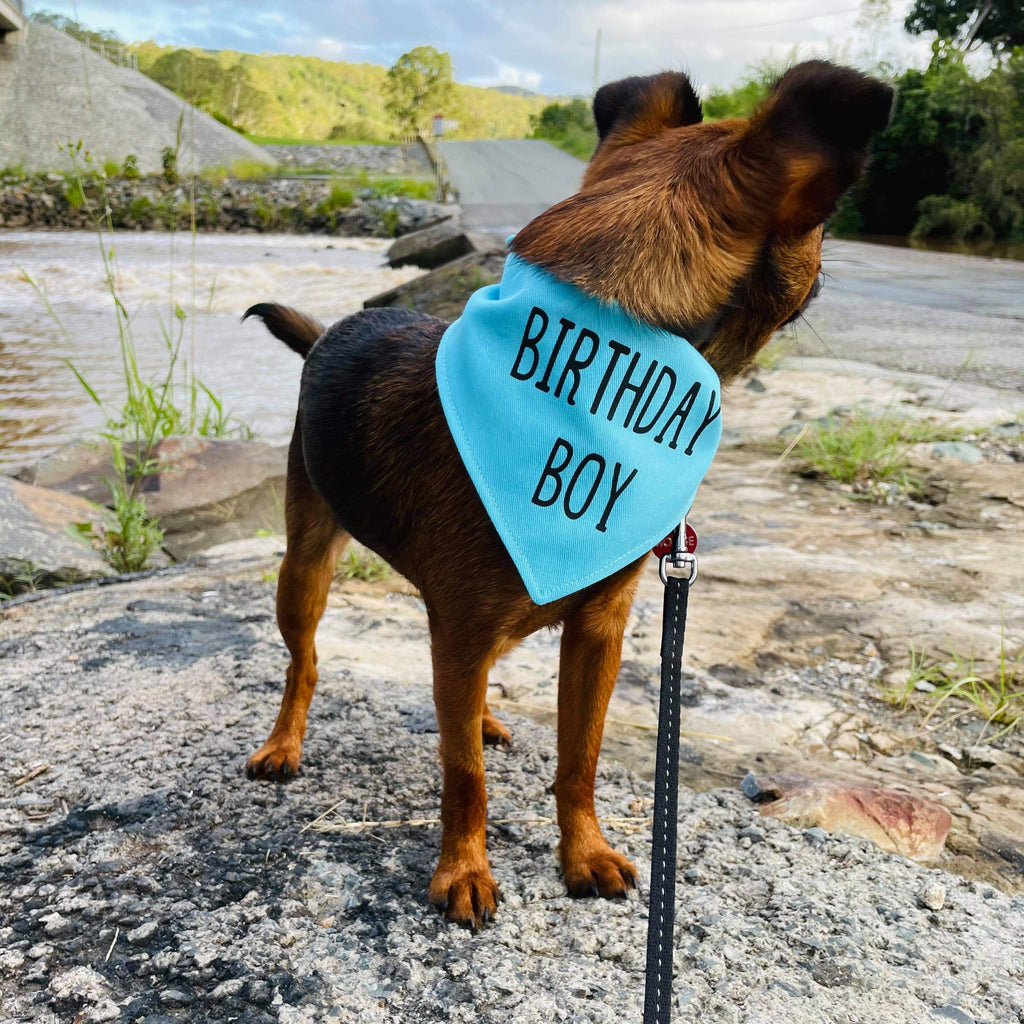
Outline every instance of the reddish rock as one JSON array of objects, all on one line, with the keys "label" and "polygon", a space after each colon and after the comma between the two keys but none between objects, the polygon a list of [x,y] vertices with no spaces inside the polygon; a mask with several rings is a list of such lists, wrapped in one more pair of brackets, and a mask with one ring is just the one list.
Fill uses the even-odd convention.
[{"label": "reddish rock", "polygon": [[83,540],[75,527],[79,523],[104,525],[103,511],[81,498],[30,485],[0,476],[0,584],[6,592],[61,582],[73,582],[110,573],[110,569],[91,545]]},{"label": "reddish rock", "polygon": [[780,774],[756,777],[750,772],[743,781],[742,788],[746,795],[761,805],[761,813],[801,827],[820,827],[832,832],[866,838],[882,849],[918,861],[936,861],[941,854],[951,823],[949,811],[925,798],[881,787],[826,779],[816,779],[798,774]]}]

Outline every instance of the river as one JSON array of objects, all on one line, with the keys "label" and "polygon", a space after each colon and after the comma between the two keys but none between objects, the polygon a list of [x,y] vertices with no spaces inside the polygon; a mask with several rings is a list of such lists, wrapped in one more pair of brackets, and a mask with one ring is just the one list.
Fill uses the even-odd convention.
[{"label": "river", "polygon": [[[120,233],[113,239],[119,270],[118,291],[130,316],[143,373],[157,370],[165,359],[164,327],[181,323],[183,352],[192,356],[199,376],[236,416],[269,442],[285,442],[293,422],[302,361],[255,321],[240,322],[241,313],[255,301],[280,301],[330,322],[361,308],[363,299],[421,273],[414,268],[391,270],[384,263],[388,241],[287,235],[201,235],[148,233]],[[103,426],[103,414],[91,403],[64,360],[74,362],[100,396],[118,405],[124,390],[115,317],[98,237],[90,232],[0,232],[0,470],[10,470],[33,461],[77,437],[94,435]],[[44,291],[52,308],[51,314],[30,281]],[[174,317],[174,302],[187,314],[183,322]]]},{"label": "river", "polygon": [[[118,287],[133,322],[143,369],[156,369],[162,357],[161,323],[175,323],[170,296],[185,309],[183,350],[194,353],[198,373],[236,415],[269,442],[286,441],[294,415],[301,361],[257,322],[240,323],[241,312],[256,301],[283,301],[329,322],[360,309],[363,299],[420,273],[412,268],[393,271],[384,266],[385,241],[286,235],[119,233],[115,240],[119,266]],[[1024,392],[1024,263],[844,240],[828,240],[824,253],[826,287],[795,328],[795,354],[858,361]],[[103,422],[102,414],[88,400],[64,360],[74,361],[101,395],[117,403],[123,388],[115,320],[97,237],[87,232],[0,232],[0,471],[24,465],[77,437],[95,435]],[[63,330],[30,285],[28,277],[44,288]]]}]

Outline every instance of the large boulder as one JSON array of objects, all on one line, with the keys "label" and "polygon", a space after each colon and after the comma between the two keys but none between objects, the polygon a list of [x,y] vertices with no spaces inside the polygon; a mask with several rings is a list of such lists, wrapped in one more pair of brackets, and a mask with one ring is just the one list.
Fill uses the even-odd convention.
[{"label": "large boulder", "polygon": [[[283,519],[287,449],[255,441],[172,436],[159,442],[152,453],[160,470],[142,480],[139,491],[151,514],[159,519],[165,533],[164,550],[179,560],[218,544],[255,535],[259,531],[281,532]],[[108,453],[93,445],[75,444],[19,473],[19,478],[102,504],[110,500],[110,489],[106,481],[115,473]]]},{"label": "large boulder", "polygon": [[80,497],[49,490],[6,477],[0,477],[0,589],[9,594],[41,586],[73,582],[108,574],[110,570],[93,546],[83,536],[77,524],[105,525],[104,511]]},{"label": "large boulder", "polygon": [[476,250],[470,237],[454,219],[449,219],[424,229],[409,233],[397,239],[388,250],[388,264],[394,268],[411,265],[430,270]]},{"label": "large boulder", "polygon": [[364,308],[398,306],[425,313],[447,320],[454,320],[460,315],[469,296],[478,289],[500,279],[505,259],[504,249],[497,247],[488,252],[475,251],[443,265],[423,275],[364,301]]}]

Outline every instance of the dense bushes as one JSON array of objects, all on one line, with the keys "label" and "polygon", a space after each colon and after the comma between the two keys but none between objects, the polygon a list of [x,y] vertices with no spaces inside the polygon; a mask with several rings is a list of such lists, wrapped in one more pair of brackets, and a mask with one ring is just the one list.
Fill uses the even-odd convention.
[{"label": "dense bushes", "polygon": [[1024,240],[1024,48],[998,59],[987,73],[975,77],[965,65],[963,55],[950,46],[937,44],[927,70],[907,70],[896,77],[897,99],[891,123],[874,143],[871,162],[863,178],[845,199],[832,223],[839,233],[940,235],[957,238]]},{"label": "dense bushes", "polygon": [[553,103],[546,106],[539,113],[530,116],[531,138],[546,139],[580,159],[589,160],[597,144],[597,132],[590,106],[586,101],[577,98],[565,103]]}]

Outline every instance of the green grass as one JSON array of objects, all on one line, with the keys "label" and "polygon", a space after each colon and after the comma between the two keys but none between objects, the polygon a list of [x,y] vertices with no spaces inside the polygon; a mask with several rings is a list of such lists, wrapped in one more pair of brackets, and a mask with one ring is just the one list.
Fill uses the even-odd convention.
[{"label": "green grass", "polygon": [[[133,328],[134,314],[128,309],[121,292],[121,278],[112,213],[103,176],[92,179],[100,191],[94,201],[85,190],[85,180],[92,160],[79,141],[62,147],[73,164],[65,187],[70,199],[73,192],[93,218],[104,269],[104,287],[115,314],[117,344],[121,361],[124,398],[119,406],[100,395],[90,382],[85,369],[69,358],[62,359],[89,399],[103,412],[106,426],[101,435],[110,453],[115,475],[107,481],[117,528],[95,532],[92,524],[82,524],[79,532],[98,541],[104,557],[117,572],[131,572],[144,568],[150,555],[161,545],[163,532],[149,515],[139,489],[143,480],[161,469],[155,455],[158,443],[167,436],[185,434],[214,437],[253,435],[246,425],[234,421],[217,396],[198,378],[187,354],[195,345],[185,346],[187,315],[171,294],[169,319],[160,321],[164,360],[162,368],[152,377],[145,377],[140,370]],[[71,351],[75,351],[72,335],[65,328],[42,287],[25,274]],[[144,212],[142,205],[133,206],[133,215]]]},{"label": "green grass", "polygon": [[354,579],[372,583],[385,579],[391,574],[391,569],[387,562],[369,550],[353,544],[348,547],[338,563],[335,574],[335,579],[350,580]]},{"label": "green grass", "polygon": [[373,174],[361,168],[346,172],[336,173],[332,180],[333,186],[348,188],[357,193],[369,193],[371,198],[397,196],[420,199],[431,199],[435,197],[436,184],[434,180],[397,175]]},{"label": "green grass", "polygon": [[245,180],[259,180],[275,174],[277,169],[270,165],[255,160],[239,159],[228,165],[217,165],[204,168],[200,174],[201,179],[208,181],[223,181],[228,179]]},{"label": "green grass", "polygon": [[884,698],[901,709],[913,705],[929,708],[925,718],[926,722],[951,701],[961,710],[952,717],[973,712],[990,724],[1002,727],[993,735],[993,739],[1024,725],[1024,649],[1016,655],[1008,654],[1003,634],[996,666],[991,673],[983,674],[978,671],[973,653],[966,657],[954,651],[942,658],[929,655],[923,648],[919,651],[911,645],[909,674],[905,685],[885,689]]},{"label": "green grass", "polygon": [[921,420],[904,419],[887,413],[876,417],[860,410],[844,417],[831,416],[825,424],[814,424],[796,446],[797,454],[816,471],[841,483],[867,490],[873,484],[896,483],[901,489],[912,492],[918,488],[919,482],[909,469],[909,451],[915,444],[934,441],[955,440],[963,436],[962,429]]},{"label": "green grass", "polygon": [[795,336],[787,333],[775,337],[766,345],[758,351],[753,360],[753,366],[760,370],[767,371],[775,370],[783,360],[795,350],[797,342]]}]

